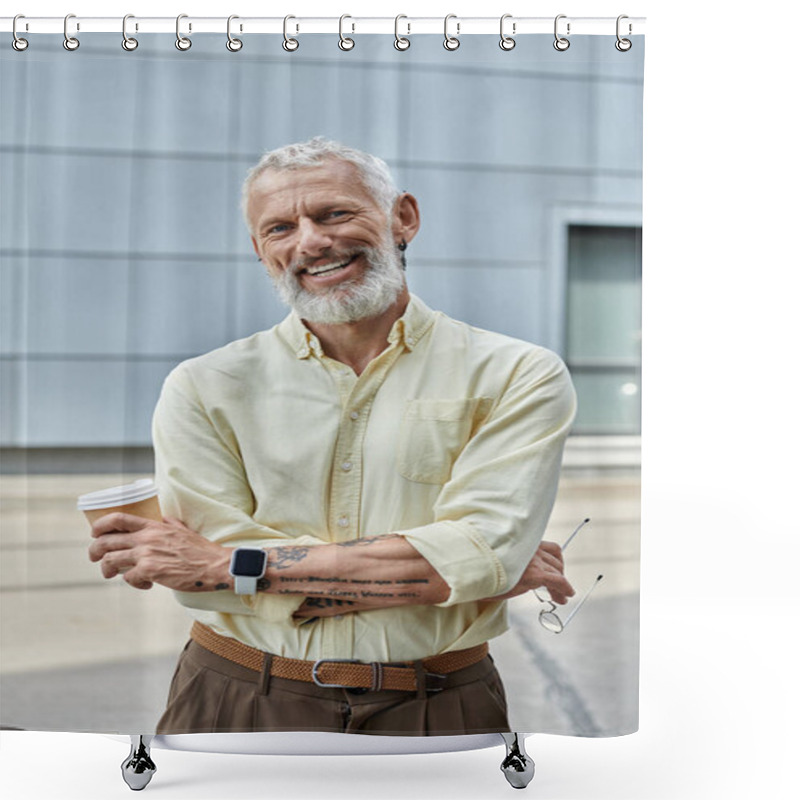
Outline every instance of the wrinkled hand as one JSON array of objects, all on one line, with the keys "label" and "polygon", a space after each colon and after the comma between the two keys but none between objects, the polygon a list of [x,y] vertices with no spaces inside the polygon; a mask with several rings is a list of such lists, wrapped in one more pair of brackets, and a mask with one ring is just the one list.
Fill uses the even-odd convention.
[{"label": "wrinkled hand", "polygon": [[533,558],[529,563],[515,587],[508,592],[492,599],[497,600],[508,599],[542,587],[546,588],[554,602],[563,605],[575,594],[574,589],[564,575],[564,564],[562,552],[560,546],[552,542],[542,541]]},{"label": "wrinkled hand", "polygon": [[92,536],[94,540],[89,548],[90,561],[100,562],[103,577],[111,578],[121,573],[124,580],[136,589],[150,589],[155,582],[174,590],[192,592],[230,588],[232,581],[228,571],[232,549],[211,542],[176,519],[166,518],[161,522],[115,511],[98,519],[92,525]]}]

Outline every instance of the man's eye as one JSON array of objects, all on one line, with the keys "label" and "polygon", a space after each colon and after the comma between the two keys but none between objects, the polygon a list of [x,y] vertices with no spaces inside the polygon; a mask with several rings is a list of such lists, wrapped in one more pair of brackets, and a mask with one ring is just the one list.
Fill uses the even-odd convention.
[{"label": "man's eye", "polygon": [[267,230],[267,234],[279,234],[287,231],[289,226],[285,224],[280,224],[273,226]]},{"label": "man's eye", "polygon": [[348,214],[349,212],[345,210],[335,210],[328,212],[328,218],[336,218],[344,216]]}]

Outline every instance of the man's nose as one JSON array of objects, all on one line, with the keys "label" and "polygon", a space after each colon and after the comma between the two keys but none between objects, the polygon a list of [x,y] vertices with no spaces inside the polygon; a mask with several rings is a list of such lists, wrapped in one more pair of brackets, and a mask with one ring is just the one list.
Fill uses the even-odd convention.
[{"label": "man's nose", "polygon": [[298,227],[298,247],[299,255],[308,256],[314,256],[319,255],[331,246],[333,242],[332,238],[322,226],[313,220],[304,218],[300,220]]}]

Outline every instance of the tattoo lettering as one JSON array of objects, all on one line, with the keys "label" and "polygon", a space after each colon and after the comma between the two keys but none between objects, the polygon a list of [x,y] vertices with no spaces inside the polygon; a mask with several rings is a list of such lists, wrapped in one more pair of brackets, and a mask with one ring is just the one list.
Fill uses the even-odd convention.
[{"label": "tattoo lettering", "polygon": [[310,597],[305,601],[304,605],[310,608],[316,608],[320,609],[336,607],[341,607],[345,605],[351,606],[356,604],[353,601],[337,599],[328,597]]},{"label": "tattoo lettering", "polygon": [[204,585],[202,581],[196,581],[194,585],[199,588],[200,587],[201,587]]},{"label": "tattoo lettering", "polygon": [[361,598],[373,597],[377,597],[392,598],[396,596],[392,593],[366,591],[361,591]]},{"label": "tattoo lettering", "polygon": [[368,537],[370,538],[356,539],[340,542],[334,543],[340,547],[350,547],[366,545],[370,544],[376,541],[380,537]]},{"label": "tattoo lettering", "polygon": [[[378,579],[363,579],[353,578],[349,579],[335,576],[316,576],[310,575],[302,577],[281,576],[279,579],[281,583],[298,584],[306,585],[316,583],[341,584],[349,584],[357,586],[386,586],[393,585],[404,586],[430,583],[429,579],[402,579],[398,580]],[[411,597],[419,597],[418,593],[409,592],[398,596]],[[287,590],[287,593],[298,593],[302,590]]]},{"label": "tattoo lettering", "polygon": [[399,535],[395,534],[389,535],[375,536],[334,543],[338,546],[343,547],[350,547],[368,545],[380,541],[384,541],[391,538],[399,538]]},{"label": "tattoo lettering", "polygon": [[[355,592],[331,591],[327,594],[334,597],[342,597],[358,599],[358,594]],[[279,589],[276,593],[290,595],[302,595],[306,594],[306,590],[300,589]]]},{"label": "tattoo lettering", "polygon": [[269,590],[271,586],[271,581],[265,577],[263,577],[257,580],[257,591],[261,592],[265,592]]},{"label": "tattoo lettering", "polygon": [[229,589],[230,584],[222,582],[224,583],[220,583],[215,586],[215,590],[219,591],[221,590],[225,590]]}]

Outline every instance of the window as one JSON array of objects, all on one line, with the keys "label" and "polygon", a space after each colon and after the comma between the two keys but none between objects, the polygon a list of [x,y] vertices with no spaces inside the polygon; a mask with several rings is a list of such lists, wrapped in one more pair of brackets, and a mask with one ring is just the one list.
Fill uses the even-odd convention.
[{"label": "window", "polygon": [[640,434],[641,427],[641,227],[570,225],[568,229],[565,355],[578,395],[578,413],[573,433],[601,435]]}]

